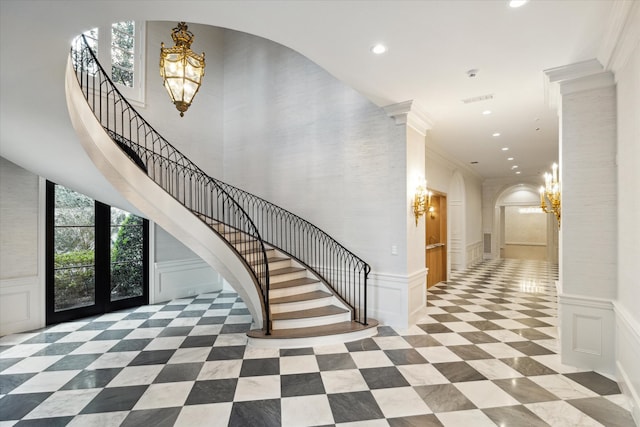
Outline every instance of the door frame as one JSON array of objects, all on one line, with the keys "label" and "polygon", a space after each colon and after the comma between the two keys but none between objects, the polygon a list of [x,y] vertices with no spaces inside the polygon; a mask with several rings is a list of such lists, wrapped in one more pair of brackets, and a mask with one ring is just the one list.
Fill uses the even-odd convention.
[{"label": "door frame", "polygon": [[95,232],[95,255],[94,259],[95,279],[95,304],[59,311],[55,311],[55,265],[54,261],[55,241],[55,183],[47,180],[46,185],[45,209],[46,213],[45,272],[45,324],[49,325],[98,315],[119,310],[149,304],[149,221],[143,218],[143,290],[142,295],[134,297],[111,301],[110,295],[111,287],[111,243],[110,238],[111,220],[111,206],[94,200],[95,218],[94,222]]}]

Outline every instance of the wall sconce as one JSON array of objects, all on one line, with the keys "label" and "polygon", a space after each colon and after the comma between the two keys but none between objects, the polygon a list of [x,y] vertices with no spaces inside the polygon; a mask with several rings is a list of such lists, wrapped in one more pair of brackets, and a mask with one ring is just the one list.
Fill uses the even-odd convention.
[{"label": "wall sconce", "polygon": [[427,190],[426,180],[422,180],[420,184],[417,186],[413,202],[413,208],[415,217],[416,225],[417,227],[419,218],[432,208],[431,205],[431,200],[432,192]]},{"label": "wall sconce", "polygon": [[429,205],[428,210],[428,211],[430,214],[431,219],[434,219],[435,217],[435,209],[434,207]]},{"label": "wall sconce", "polygon": [[180,22],[177,27],[172,29],[172,36],[175,46],[167,48],[161,42],[160,65],[160,74],[163,80],[163,84],[168,92],[172,101],[180,113],[180,116],[183,117],[200,87],[205,68],[204,52],[201,56],[193,52],[190,48],[195,36],[189,31],[185,22]]},{"label": "wall sconce", "polygon": [[545,182],[545,186],[541,186],[539,190],[540,194],[540,208],[546,213],[553,212],[558,222],[558,228],[560,228],[561,212],[561,190],[560,183],[558,179],[558,166],[555,162],[552,166],[552,173],[544,173]]}]

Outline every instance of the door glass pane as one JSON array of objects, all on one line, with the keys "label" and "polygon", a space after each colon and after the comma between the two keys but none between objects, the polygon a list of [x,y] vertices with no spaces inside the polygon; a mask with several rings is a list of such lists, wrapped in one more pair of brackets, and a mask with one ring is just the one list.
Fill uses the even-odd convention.
[{"label": "door glass pane", "polygon": [[143,295],[144,277],[143,260],[144,246],[143,222],[142,218],[120,209],[111,207],[111,280],[110,297],[112,301],[139,296]]},{"label": "door glass pane", "polygon": [[55,312],[95,304],[95,217],[94,200],[57,184],[55,188],[54,249],[54,284]]}]

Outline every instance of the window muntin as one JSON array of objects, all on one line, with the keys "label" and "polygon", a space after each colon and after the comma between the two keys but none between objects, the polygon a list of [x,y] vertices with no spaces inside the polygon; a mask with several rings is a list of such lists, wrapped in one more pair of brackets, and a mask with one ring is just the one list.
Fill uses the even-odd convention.
[{"label": "window muntin", "polygon": [[144,22],[134,21],[121,21],[107,26],[94,28],[83,33],[89,45],[92,49],[103,67],[111,72],[111,79],[117,84],[120,91],[129,101],[139,104],[144,104],[144,56],[143,52],[144,40]]}]

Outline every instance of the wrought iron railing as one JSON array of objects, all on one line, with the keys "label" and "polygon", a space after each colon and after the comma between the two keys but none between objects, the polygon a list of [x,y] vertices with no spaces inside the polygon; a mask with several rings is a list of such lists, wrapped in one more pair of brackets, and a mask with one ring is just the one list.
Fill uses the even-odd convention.
[{"label": "wrought iron railing", "polygon": [[265,333],[270,333],[269,284],[269,270],[265,244],[273,246],[286,253],[316,273],[352,309],[354,321],[367,325],[367,282],[370,266],[317,227],[296,215],[261,198],[209,176],[164,139],[130,104],[111,81],[87,43],[83,35],[74,40],[71,51],[72,61],[80,87],[96,117],[113,140],[150,178],[227,240],[232,248],[242,257],[249,268],[262,296]]}]

